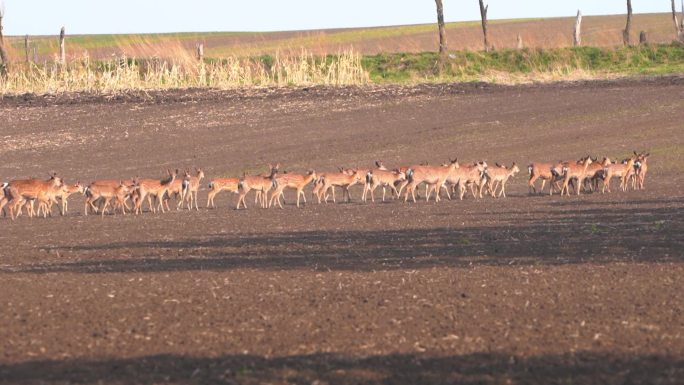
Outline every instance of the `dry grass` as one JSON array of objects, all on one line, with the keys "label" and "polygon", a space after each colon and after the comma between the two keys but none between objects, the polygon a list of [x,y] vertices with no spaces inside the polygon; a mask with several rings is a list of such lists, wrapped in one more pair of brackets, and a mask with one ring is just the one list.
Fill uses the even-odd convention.
[{"label": "dry grass", "polygon": [[320,57],[302,51],[298,56],[286,56],[276,55],[274,59],[228,57],[220,60],[199,61],[189,52],[181,48],[156,51],[157,46],[140,44],[132,50],[146,59],[136,59],[125,54],[114,59],[103,61],[92,61],[87,54],[80,58],[70,60],[64,65],[55,60],[39,65],[30,63],[15,64],[5,79],[0,77],[0,94],[80,92],[112,93],[122,91],[201,87],[225,89],[249,86],[275,86],[320,84],[329,85],[358,85],[368,82],[369,76],[362,66],[360,55],[348,50],[335,55]]}]

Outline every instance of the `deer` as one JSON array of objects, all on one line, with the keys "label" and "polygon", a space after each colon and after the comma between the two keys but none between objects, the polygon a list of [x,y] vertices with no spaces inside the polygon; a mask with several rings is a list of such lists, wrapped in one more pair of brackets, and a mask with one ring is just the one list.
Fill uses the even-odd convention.
[{"label": "deer", "polygon": [[[137,186],[138,181],[134,178],[122,181],[129,187],[129,193],[126,197],[124,201],[124,205],[126,209],[130,211],[134,209],[139,197],[139,192],[136,186]],[[91,182],[91,185],[118,187],[121,183],[121,180],[111,179],[106,180],[98,180]],[[100,207],[104,202],[103,198],[98,200],[94,201]],[[128,198],[132,201],[133,207],[128,206]]]},{"label": "deer", "polygon": [[162,201],[165,206],[167,211],[171,211],[168,203],[171,199],[172,195],[176,200],[176,210],[180,210],[184,200],[185,187],[187,183],[185,178],[181,179],[176,178],[171,182],[169,183],[168,188],[165,193],[163,197]]},{"label": "deer", "polygon": [[[406,173],[406,178],[409,182],[406,188],[404,202],[407,202],[409,194],[411,194],[414,204],[416,201],[415,194],[415,190],[419,184],[424,183],[436,191],[435,203],[440,201],[439,190],[445,183],[450,173],[451,173],[459,166],[456,158],[450,161],[449,167],[420,166],[411,166]],[[429,191],[426,194],[426,201],[429,201],[431,195]]]},{"label": "deer", "polygon": [[[277,164],[273,165],[269,163],[267,167],[269,171],[265,173],[261,173],[257,175],[257,176],[265,178],[270,178],[272,174],[277,174],[277,171],[278,173],[280,167],[280,163],[275,163]],[[266,200],[266,196],[262,198],[262,192],[258,189],[255,194],[255,204],[257,204],[257,202],[261,200],[262,202]]]},{"label": "deer", "polygon": [[[471,192],[474,198],[482,198],[482,188],[488,177],[488,165],[484,160],[479,162],[475,162],[470,165],[463,166],[459,170],[455,170],[451,177],[453,182],[454,179],[458,179],[459,193],[459,199],[463,201],[467,187],[470,186]],[[475,193],[476,189],[478,190],[478,194]]]},{"label": "deer", "polygon": [[84,194],[85,188],[83,184],[79,180],[73,185],[64,185],[58,197],[60,199],[62,206],[62,211],[66,216],[68,209],[68,198],[72,195],[76,193]]},{"label": "deer", "polygon": [[2,210],[3,216],[7,217],[6,216],[5,206],[11,197],[8,187],[9,187],[9,183],[8,182],[4,182],[0,187],[0,210]]},{"label": "deer", "polygon": [[216,207],[214,202],[215,196],[219,193],[223,191],[228,191],[236,194],[240,193],[239,189],[239,185],[240,181],[239,178],[215,178],[208,183],[209,194],[208,192],[207,208],[214,208]]},{"label": "deer", "polygon": [[650,153],[641,153],[636,157],[635,164],[635,178],[638,189],[643,190],[644,186],[645,178],[648,171],[648,158],[650,157]]},{"label": "deer", "polygon": [[569,184],[572,179],[576,179],[577,181],[576,192],[577,190],[577,195],[580,195],[581,186],[583,181],[586,176],[587,170],[589,166],[594,160],[589,156],[586,157],[577,162],[568,162],[564,163],[563,170],[564,175],[563,184],[561,190],[561,197],[565,191],[566,195],[570,196],[569,189]]},{"label": "deer", "polygon": [[[53,204],[59,204],[57,197],[61,194],[63,189],[66,186],[63,184],[57,187],[51,186],[44,191],[39,192],[35,200],[38,204],[37,216],[43,215],[44,219],[48,216],[52,216],[52,209]],[[59,206],[60,210],[60,215],[65,215],[63,210],[63,206]]]},{"label": "deer", "polygon": [[[585,177],[581,183],[585,187],[585,191],[598,191],[598,185],[599,179],[603,179],[605,177],[604,172],[604,168],[612,163],[608,157],[604,157],[601,162],[592,162],[587,168],[585,175]],[[586,183],[588,181],[590,182],[589,189],[586,188]]]},{"label": "deer", "polygon": [[142,213],[142,207],[143,201],[147,198],[149,207],[152,212],[156,214],[157,208],[152,203],[152,198],[154,197],[157,203],[157,207],[164,213],[163,197],[167,192],[170,186],[176,179],[178,172],[178,170],[174,173],[167,169],[168,177],[164,179],[140,179],[136,178],[138,185],[139,197],[135,205],[135,215]]},{"label": "deer", "polygon": [[348,172],[332,173],[327,173],[321,176],[320,180],[322,185],[318,192],[318,200],[320,204],[322,196],[324,199],[324,203],[328,203],[328,190],[332,189],[333,203],[336,203],[335,191],[335,187],[341,187],[343,190],[343,200],[346,196],[347,202],[351,202],[352,198],[350,193],[349,188],[358,183],[364,178],[363,170],[353,169]]},{"label": "deer", "polygon": [[[502,165],[495,163],[496,167],[486,169],[487,178],[487,185],[492,197],[502,197],[500,196],[506,197],[505,188],[508,179],[514,176],[521,171],[514,161],[509,169],[506,165]],[[496,195],[496,191],[500,183],[501,187],[498,196]]]},{"label": "deer", "polygon": [[[13,180],[8,183],[5,190],[8,190],[11,197],[7,203],[10,208],[10,212],[12,220],[16,219],[14,213],[18,209],[20,215],[20,207],[25,204],[30,204],[26,206],[28,207],[30,217],[34,214],[33,207],[33,202],[39,198],[44,199],[54,199],[54,194],[62,184],[62,179],[57,174],[53,172],[48,180],[31,179],[23,180]],[[55,199],[54,203],[57,203]]]},{"label": "deer", "polygon": [[[322,192],[324,184],[325,179],[330,175],[336,174],[332,172],[329,172],[317,174],[317,178],[313,182],[313,188],[311,194],[311,199],[318,198],[318,203],[321,203]],[[344,173],[344,168],[338,167],[339,173]],[[335,195],[335,191],[333,187],[333,196]],[[349,175],[346,172],[345,175]],[[326,198],[327,200],[327,195]]]},{"label": "deer", "polygon": [[61,205],[60,209],[61,215],[67,215],[68,207],[68,199],[72,194],[79,193],[84,194],[84,186],[78,181],[72,185],[63,184],[55,191],[53,191],[52,197],[45,196],[44,199],[38,199],[39,204],[38,211],[38,216],[43,211],[51,216],[52,212],[53,202],[57,202],[54,198],[58,199]]},{"label": "deer", "polygon": [[605,166],[603,170],[603,186],[601,192],[605,193],[606,189],[610,194],[610,183],[613,178],[620,178],[621,181],[620,186],[621,190],[623,186],[623,180],[626,181],[630,172],[633,172],[635,159],[633,158],[628,158],[625,163],[614,164],[612,163]]},{"label": "deer", "polygon": [[369,171],[366,175],[366,184],[369,188],[365,189],[362,198],[365,202],[368,190],[371,196],[371,201],[375,203],[374,196],[374,192],[378,186],[382,187],[383,194],[382,195],[382,202],[385,202],[386,192],[386,188],[389,187],[392,192],[392,196],[399,197],[399,192],[395,186],[400,182],[406,180],[406,175],[398,169],[390,171],[378,168],[378,169]]},{"label": "deer", "polygon": [[296,205],[299,209],[300,205],[300,197],[303,198],[305,204],[307,203],[303,189],[310,183],[316,180],[317,176],[315,170],[310,170],[304,175],[289,173],[278,176],[276,186],[271,195],[268,206],[275,205],[276,202],[282,210],[283,207],[279,199],[284,195],[283,190],[287,188],[296,190],[297,200]]},{"label": "deer", "polygon": [[[84,214],[86,217],[90,208],[97,214],[98,208],[94,205],[97,200],[104,200],[103,206],[99,210],[103,218],[112,199],[115,200],[114,215],[116,212],[116,208],[120,207],[123,215],[126,215],[126,206],[125,201],[131,190],[131,186],[126,183],[122,179],[117,186],[109,184],[101,184],[91,183],[85,190],[86,199],[85,203]],[[134,186],[136,189],[138,186]]]},{"label": "deer", "polygon": [[240,179],[238,184],[239,192],[238,204],[236,209],[240,209],[240,203],[246,209],[245,197],[252,189],[258,194],[257,196],[262,208],[267,208],[268,206],[267,195],[271,188],[277,187],[277,180],[275,177],[278,168],[277,166],[271,169],[271,174],[265,177],[260,175],[253,176],[243,175]]},{"label": "deer", "polygon": [[553,195],[554,186],[559,191],[561,188],[560,183],[563,179],[563,162],[561,161],[555,163],[531,163],[528,167],[528,172],[530,176],[528,183],[529,194],[536,194],[537,192],[535,184],[536,180],[541,179],[542,183],[541,187],[539,191],[543,194],[543,189],[547,181],[549,181],[549,195]]},{"label": "deer", "polygon": [[199,210],[198,205],[198,200],[197,196],[202,180],[205,176],[204,172],[202,168],[196,168],[196,176],[190,175],[189,170],[185,170],[185,176],[183,182],[183,192],[181,196],[183,200],[187,201],[187,207],[189,211],[192,207],[194,201],[196,211]]}]

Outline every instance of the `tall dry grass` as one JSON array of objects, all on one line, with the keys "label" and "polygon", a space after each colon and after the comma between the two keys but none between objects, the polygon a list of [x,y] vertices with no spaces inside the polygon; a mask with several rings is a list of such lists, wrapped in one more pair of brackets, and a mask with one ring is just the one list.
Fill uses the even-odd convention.
[{"label": "tall dry grass", "polygon": [[317,56],[303,51],[296,55],[279,55],[253,58],[241,57],[230,57],[212,60],[198,60],[193,52],[177,44],[155,44],[142,41],[126,46],[118,56],[108,60],[92,60],[86,51],[79,57],[70,57],[65,65],[56,60],[46,61],[41,64],[31,63],[13,63],[7,76],[0,79],[0,94],[82,92],[110,93],[133,90],[146,90],[199,87],[225,89],[254,86],[320,85],[359,85],[369,82],[369,75],[362,67],[360,55],[351,50],[341,52],[335,55]]}]

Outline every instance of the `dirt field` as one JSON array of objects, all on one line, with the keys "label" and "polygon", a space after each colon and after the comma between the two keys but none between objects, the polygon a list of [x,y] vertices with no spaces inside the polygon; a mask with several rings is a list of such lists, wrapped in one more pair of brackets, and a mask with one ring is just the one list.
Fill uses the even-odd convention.
[{"label": "dirt field", "polygon": [[[217,197],[218,209],[135,216],[83,216],[83,197],[72,197],[68,218],[0,220],[0,383],[105,383],[442,384],[453,383],[502,384],[681,384],[684,379],[684,146],[684,78],[534,86],[428,85],[411,88],[323,88],[218,92],[193,90],[99,98],[86,95],[5,98],[0,101],[1,178],[44,177],[54,169],[71,182],[103,178],[158,177],[167,168],[204,166],[208,178],[264,171],[264,162],[280,162],[287,171],[334,170],[338,165],[369,167],[376,158],[391,166],[428,162],[435,165],[455,156],[461,161],[518,162],[523,170],[509,185],[507,199],[405,203],[360,203],[360,189],[352,189],[354,203],[294,207],[291,193],[285,209],[259,209],[248,199],[248,210],[234,211],[236,196],[225,193]],[[576,159],[587,154],[623,158],[634,150],[651,152],[646,190],[564,197],[528,196],[526,165],[532,161]],[[202,205],[206,202],[206,188],[199,192]]]},{"label": "dirt field", "polygon": [[[67,54],[80,59],[85,51],[92,59],[111,59],[113,55],[125,53],[131,57],[156,57],[170,52],[178,56],[178,47],[184,47],[193,58],[196,45],[199,41],[204,44],[207,57],[225,57],[233,55],[289,54],[299,55],[303,49],[314,54],[333,54],[351,47],[357,52],[363,54],[375,54],[393,52],[419,52],[434,51],[439,47],[436,24],[419,25],[259,33],[239,33],[229,32],[139,35],[78,35],[69,37],[69,46]],[[517,35],[521,36],[526,47],[537,48],[549,48],[568,47],[572,45],[572,34],[575,18],[574,14],[564,18],[489,20],[489,42],[497,48],[517,48]],[[587,46],[622,46],[622,31],[625,27],[626,15],[589,16],[584,15],[582,27],[582,43]],[[632,40],[637,43],[640,31],[646,31],[650,43],[671,43],[676,37],[670,13],[641,14],[637,13],[633,15]],[[479,20],[464,22],[447,23],[446,27],[449,50],[483,50],[482,32]],[[40,60],[52,60],[59,51],[57,36],[31,36],[32,43],[37,47]],[[20,62],[24,60],[24,36],[8,37],[10,44],[9,56]],[[449,20],[449,9],[445,14]]]}]

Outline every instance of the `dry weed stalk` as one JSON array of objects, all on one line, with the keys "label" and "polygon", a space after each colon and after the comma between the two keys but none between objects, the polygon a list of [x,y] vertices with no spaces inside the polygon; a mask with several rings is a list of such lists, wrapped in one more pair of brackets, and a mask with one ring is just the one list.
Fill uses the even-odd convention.
[{"label": "dry weed stalk", "polygon": [[18,63],[5,79],[0,79],[0,94],[79,92],[85,91],[89,92],[112,93],[133,90],[143,90],[204,87],[223,89],[258,86],[322,85],[359,85],[369,82],[368,74],[361,65],[361,56],[351,50],[328,56],[318,56],[302,51],[299,55],[289,56],[276,55],[272,63],[256,58],[230,57],[218,60],[199,61],[185,49],[165,50],[165,57],[156,56],[162,52],[156,47],[141,44],[132,46],[137,54],[153,54],[144,59],[138,59],[125,53],[108,61],[91,61],[87,53],[78,58],[69,60],[64,65],[57,60],[41,63]]}]

